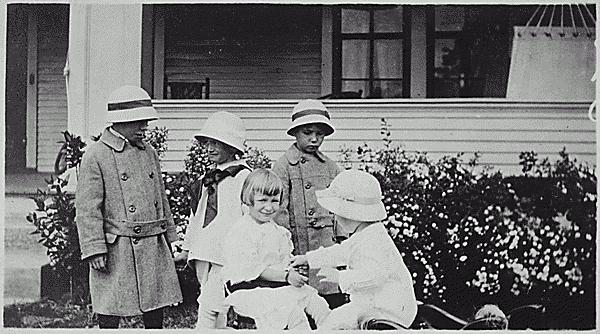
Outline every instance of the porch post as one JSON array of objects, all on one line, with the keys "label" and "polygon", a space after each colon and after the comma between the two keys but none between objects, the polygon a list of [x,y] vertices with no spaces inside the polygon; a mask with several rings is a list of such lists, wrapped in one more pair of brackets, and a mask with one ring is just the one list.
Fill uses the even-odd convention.
[{"label": "porch post", "polygon": [[80,135],[88,144],[90,136],[97,135],[101,132],[105,125],[104,121],[106,100],[112,91],[122,85],[134,85],[139,86],[141,82],[141,50],[142,4],[100,4],[86,3],[80,4],[73,2],[70,7],[70,14],[69,53],[68,59],[69,67],[68,101],[69,105],[68,116],[68,130],[75,134]]},{"label": "porch post", "polygon": [[427,6],[420,5],[416,5],[411,7],[411,44],[411,58],[410,93],[410,98],[427,98],[427,35],[426,26],[427,28],[426,16]]}]

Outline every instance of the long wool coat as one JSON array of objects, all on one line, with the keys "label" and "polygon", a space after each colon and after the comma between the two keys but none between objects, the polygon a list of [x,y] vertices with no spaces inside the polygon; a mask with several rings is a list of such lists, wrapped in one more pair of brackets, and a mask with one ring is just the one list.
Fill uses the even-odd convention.
[{"label": "long wool coat", "polygon": [[[322,190],[327,188],[331,182],[340,171],[336,163],[319,151],[314,154],[308,154],[301,152],[294,143],[273,165],[272,169],[283,181],[284,189],[280,214],[275,218],[275,222],[291,231],[296,255],[304,254],[309,251],[334,244],[333,217],[330,212],[319,205],[316,198],[315,190]],[[317,270],[309,270],[309,284],[314,287],[322,294],[331,294],[339,292],[336,284],[330,283],[319,283],[320,277],[316,277]]]},{"label": "long wool coat", "polygon": [[132,146],[106,129],[99,140],[88,149],[83,157],[76,193],[76,217],[83,260],[98,254],[107,253],[107,272],[90,269],[90,286],[93,308],[96,313],[123,316],[136,315],[182,301],[181,292],[170,249],[170,243],[177,240],[177,236],[164,187],[158,157],[155,150],[147,144],[143,150]]}]

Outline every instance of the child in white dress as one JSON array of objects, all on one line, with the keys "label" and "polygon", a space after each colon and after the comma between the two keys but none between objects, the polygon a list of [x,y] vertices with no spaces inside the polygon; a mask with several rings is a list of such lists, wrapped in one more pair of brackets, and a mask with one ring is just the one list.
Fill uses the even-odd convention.
[{"label": "child in white dress", "polygon": [[289,266],[293,247],[290,232],[285,228],[276,224],[272,219],[279,211],[283,187],[282,182],[275,173],[265,169],[258,169],[249,174],[243,185],[241,197],[243,203],[247,206],[245,214],[230,230],[224,242],[223,253],[225,264],[221,273],[226,283],[226,289],[230,294],[225,300],[225,307],[233,306],[236,313],[253,318],[258,329],[311,329],[306,314],[311,315],[318,327],[330,312],[327,302],[318,295],[317,290],[306,284],[308,279]]},{"label": "child in white dress", "polygon": [[[318,204],[333,213],[339,226],[351,236],[340,244],[307,252],[306,254],[293,257],[292,266],[308,264],[310,268],[322,268],[317,276],[323,276],[323,281],[337,283],[342,291],[350,295],[350,302],[332,310],[329,316],[317,329],[359,329],[361,324],[373,319],[391,320],[407,328],[412,324],[417,312],[417,306],[411,275],[404,263],[400,254],[381,221],[387,217],[385,208],[381,200],[382,195],[379,183],[373,176],[365,172],[353,170],[348,170],[339,174],[332,182],[329,188],[316,192]],[[347,270],[339,271],[335,267],[347,265]]]},{"label": "child in white dress", "polygon": [[222,252],[222,242],[231,227],[242,215],[242,206],[240,200],[240,193],[244,181],[251,169],[241,157],[245,148],[245,126],[241,118],[229,112],[219,111],[209,117],[200,132],[195,136],[206,148],[209,159],[215,167],[205,172],[204,177],[191,185],[191,216],[183,244],[183,253],[174,260],[185,259],[191,268],[195,269],[200,286],[197,329],[225,328],[226,314],[222,309],[225,293],[223,289],[223,281],[220,272],[224,263]]}]

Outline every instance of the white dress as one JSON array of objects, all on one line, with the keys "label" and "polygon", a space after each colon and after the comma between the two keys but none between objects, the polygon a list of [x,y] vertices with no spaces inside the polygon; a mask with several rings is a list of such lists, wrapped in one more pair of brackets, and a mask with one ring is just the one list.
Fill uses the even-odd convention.
[{"label": "white dress", "polygon": [[362,320],[377,318],[392,320],[406,327],[411,325],[417,313],[417,307],[411,274],[405,265],[396,247],[382,223],[373,223],[341,243],[326,248],[322,248],[306,253],[310,268],[332,267],[346,265],[347,269],[339,272],[339,285],[342,292],[350,294],[350,302],[332,311],[322,328],[327,329],[357,329],[357,324]]},{"label": "white dress", "polygon": [[[196,214],[191,216],[188,225],[182,248],[189,251],[188,262],[191,266],[194,260],[198,260],[210,262],[223,265],[222,252],[222,242],[232,226],[243,214],[240,196],[243,184],[246,178],[250,173],[250,169],[244,169],[238,173],[235,177],[228,177],[224,179],[218,184],[217,201],[217,214],[213,221],[206,227],[202,226],[204,221],[208,196],[207,188],[202,185],[202,193]],[[247,164],[241,160],[229,162],[216,166],[220,169],[223,170],[231,166]]]},{"label": "white dress", "polygon": [[[238,283],[257,279],[266,268],[284,271],[288,267],[293,249],[290,232],[272,221],[258,225],[249,215],[244,215],[231,229],[224,242],[223,253],[226,265],[223,267],[222,274],[225,282],[229,281],[232,285]],[[274,288],[256,288],[249,290],[238,290],[229,295],[225,300],[225,306],[233,306],[236,313],[253,318],[258,329],[283,329],[295,322],[302,321],[306,329],[310,328],[303,310],[311,303],[327,303],[316,299],[322,299],[318,295],[317,290],[307,285],[297,288],[290,285],[284,287]]]}]

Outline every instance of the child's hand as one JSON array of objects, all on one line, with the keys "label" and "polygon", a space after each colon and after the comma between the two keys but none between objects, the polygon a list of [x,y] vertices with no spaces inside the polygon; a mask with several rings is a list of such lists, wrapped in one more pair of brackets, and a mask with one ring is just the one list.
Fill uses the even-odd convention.
[{"label": "child's hand", "polygon": [[308,278],[299,274],[298,272],[294,270],[290,270],[287,278],[287,282],[291,284],[292,286],[297,287],[301,287],[308,282]]},{"label": "child's hand", "polygon": [[181,262],[179,261],[187,262],[189,251],[188,251],[185,250],[177,254],[174,258],[174,262]]},{"label": "child's hand", "polygon": [[297,256],[293,256],[290,261],[290,265],[291,267],[295,267],[307,264],[308,262],[308,261],[305,255],[295,255]]},{"label": "child's hand", "polygon": [[317,274],[317,276],[321,276],[325,277],[321,279],[320,282],[324,282],[339,283],[339,272],[337,269],[330,267],[323,267]]},{"label": "child's hand", "polygon": [[88,260],[92,268],[92,269],[104,272],[105,271],[107,270],[107,255],[105,254],[100,254],[93,256]]}]

